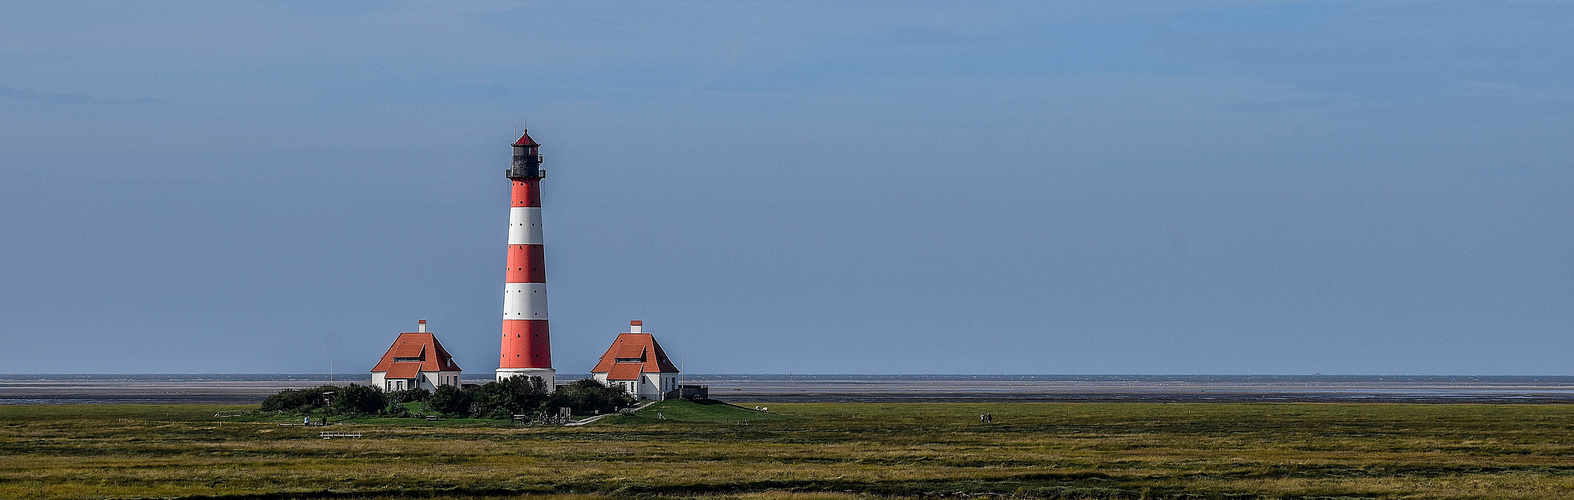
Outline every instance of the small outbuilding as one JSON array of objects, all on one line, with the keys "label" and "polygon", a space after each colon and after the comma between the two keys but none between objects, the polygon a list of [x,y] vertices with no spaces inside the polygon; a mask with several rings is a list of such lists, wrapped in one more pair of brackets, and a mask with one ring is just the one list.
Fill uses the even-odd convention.
[{"label": "small outbuilding", "polygon": [[667,394],[672,393],[675,398],[679,388],[679,371],[670,360],[651,334],[642,332],[642,320],[630,321],[630,332],[620,333],[592,371],[593,378],[606,385],[621,388],[639,400],[654,400],[665,399]]},{"label": "small outbuilding", "polygon": [[371,372],[372,378],[371,384],[386,391],[394,391],[418,388],[434,390],[439,386],[446,385],[458,387],[461,383],[461,369],[432,333],[426,332],[426,320],[419,320],[417,332],[402,332]]}]

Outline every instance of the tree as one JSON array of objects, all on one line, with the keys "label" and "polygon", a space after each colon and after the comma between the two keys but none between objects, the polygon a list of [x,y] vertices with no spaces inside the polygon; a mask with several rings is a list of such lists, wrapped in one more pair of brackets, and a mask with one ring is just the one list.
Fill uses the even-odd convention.
[{"label": "tree", "polygon": [[448,416],[463,417],[468,415],[472,402],[470,394],[456,387],[445,385],[437,387],[431,397],[426,400],[426,407],[432,411]]},{"label": "tree", "polygon": [[431,392],[419,387],[395,391],[387,393],[387,398],[390,403],[396,404],[400,403],[426,401],[431,395]]},{"label": "tree", "polygon": [[545,405],[549,411],[559,407],[569,407],[573,413],[582,415],[594,412],[608,412],[617,408],[631,406],[636,400],[620,388],[610,387],[588,377],[557,388]]},{"label": "tree", "polygon": [[511,377],[469,389],[472,401],[469,413],[473,416],[495,419],[508,419],[515,414],[527,414],[540,409],[541,405],[548,397],[545,381],[541,377],[531,376],[527,377]]},{"label": "tree", "polygon": [[295,411],[306,412],[326,405],[324,393],[330,391],[337,391],[337,386],[325,385],[316,388],[294,389],[287,389],[266,398],[261,405],[261,410],[273,412]]},{"label": "tree", "polygon": [[350,384],[350,385],[338,388],[332,396],[332,409],[337,413],[349,415],[364,414],[374,414],[384,409],[387,404],[387,400],[383,392],[375,387]]}]

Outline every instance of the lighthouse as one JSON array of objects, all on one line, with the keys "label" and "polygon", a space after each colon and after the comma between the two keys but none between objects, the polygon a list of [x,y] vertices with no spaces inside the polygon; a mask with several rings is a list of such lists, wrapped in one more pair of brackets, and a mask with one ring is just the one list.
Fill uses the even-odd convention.
[{"label": "lighthouse", "polygon": [[496,375],[497,380],[520,376],[542,377],[549,391],[555,384],[555,372],[552,368],[544,266],[540,184],[545,173],[540,167],[542,160],[537,143],[525,132],[512,144],[513,154],[512,163],[505,173],[511,184],[511,197],[500,360]]}]

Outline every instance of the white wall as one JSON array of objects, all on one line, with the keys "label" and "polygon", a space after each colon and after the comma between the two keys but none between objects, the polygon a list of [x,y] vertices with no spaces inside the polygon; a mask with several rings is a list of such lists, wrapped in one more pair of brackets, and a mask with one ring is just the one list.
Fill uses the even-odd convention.
[{"label": "white wall", "polygon": [[[441,385],[451,385],[459,388],[462,371],[441,371],[439,372],[420,372],[417,379],[417,385],[411,386],[407,381],[405,389],[418,387],[429,390],[434,390]],[[371,381],[371,386],[381,388],[386,392],[400,389],[390,387],[386,378],[386,372],[372,372]]]},{"label": "white wall", "polygon": [[[664,393],[676,388],[679,382],[677,373],[643,373],[639,381],[608,381],[606,373],[592,373],[593,379],[610,386],[624,387],[629,394],[640,400],[659,400]],[[633,385],[632,391],[621,384],[628,384]]]}]

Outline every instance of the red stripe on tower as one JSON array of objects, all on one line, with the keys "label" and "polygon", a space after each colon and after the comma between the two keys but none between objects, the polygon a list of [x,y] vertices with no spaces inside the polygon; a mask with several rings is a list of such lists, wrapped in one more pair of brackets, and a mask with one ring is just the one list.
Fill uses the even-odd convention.
[{"label": "red stripe on tower", "polygon": [[549,391],[555,383],[555,372],[552,368],[548,326],[540,195],[540,182],[544,175],[537,143],[525,132],[513,145],[513,162],[506,175],[512,183],[508,239],[508,247],[500,362],[496,374],[498,380],[519,376],[535,376],[543,378]]}]

